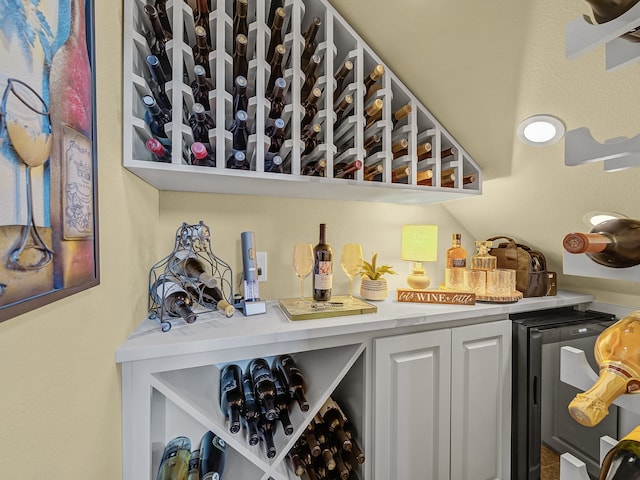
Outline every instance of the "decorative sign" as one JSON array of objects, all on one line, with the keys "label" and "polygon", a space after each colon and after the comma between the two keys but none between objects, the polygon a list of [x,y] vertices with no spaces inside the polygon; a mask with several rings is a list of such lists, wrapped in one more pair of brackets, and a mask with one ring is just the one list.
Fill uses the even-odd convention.
[{"label": "decorative sign", "polygon": [[474,293],[439,290],[425,290],[403,289],[397,289],[397,301],[401,302],[420,303],[445,304],[468,305],[475,305],[476,296]]}]

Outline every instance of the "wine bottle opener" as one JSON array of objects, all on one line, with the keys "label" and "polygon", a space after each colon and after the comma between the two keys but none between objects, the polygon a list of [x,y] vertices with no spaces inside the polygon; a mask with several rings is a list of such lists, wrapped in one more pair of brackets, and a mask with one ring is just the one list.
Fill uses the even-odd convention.
[{"label": "wine bottle opener", "polygon": [[254,231],[241,232],[241,243],[243,271],[244,299],[242,303],[242,309],[245,316],[266,313],[266,302],[259,299],[258,274],[258,269],[256,255],[255,240]]}]

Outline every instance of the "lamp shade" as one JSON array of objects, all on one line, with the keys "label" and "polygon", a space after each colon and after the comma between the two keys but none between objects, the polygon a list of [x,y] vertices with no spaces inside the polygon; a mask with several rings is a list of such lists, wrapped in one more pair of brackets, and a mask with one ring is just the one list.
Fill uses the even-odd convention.
[{"label": "lamp shade", "polygon": [[405,260],[417,262],[432,262],[437,261],[438,237],[438,225],[404,225],[402,228],[402,235],[401,258]]}]

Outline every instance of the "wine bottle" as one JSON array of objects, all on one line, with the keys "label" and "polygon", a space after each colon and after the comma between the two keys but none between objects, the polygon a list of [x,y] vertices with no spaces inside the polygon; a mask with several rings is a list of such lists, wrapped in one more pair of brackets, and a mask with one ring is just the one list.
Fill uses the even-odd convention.
[{"label": "wine bottle", "polygon": [[594,226],[589,233],[570,233],[564,237],[563,246],[570,253],[578,254],[584,253],[593,261],[603,266],[615,268],[626,268],[640,264],[640,221],[632,219],[622,218],[607,220]]},{"label": "wine bottle", "polygon": [[215,155],[211,154],[204,143],[200,142],[193,142],[188,150],[191,150],[191,165],[197,165],[203,167],[216,167],[216,159]]},{"label": "wine bottle", "polygon": [[301,125],[302,131],[309,125],[315,117],[317,113],[318,109],[317,103],[321,96],[323,92],[318,88],[313,88],[303,102],[302,105],[305,113],[301,121]]},{"label": "wine bottle", "polygon": [[334,435],[339,446],[344,450],[351,450],[352,446],[352,443],[344,429],[346,417],[338,405],[333,398],[329,397],[320,409],[319,413],[327,427],[330,433]]},{"label": "wine bottle", "polygon": [[209,130],[214,129],[215,128],[215,124],[211,116],[205,112],[205,107],[199,103],[194,103],[192,110],[192,115],[189,117],[188,122],[193,133],[194,141],[210,145],[209,136]]},{"label": "wine bottle", "polygon": [[[449,148],[442,150],[441,153],[440,158],[443,159],[456,154],[458,150],[457,149],[456,147],[449,147]],[[425,153],[423,157],[422,158],[419,156],[418,160],[421,160],[434,157],[433,156],[433,154],[430,150],[429,152]]]},{"label": "wine bottle", "polygon": [[356,439],[355,431],[351,422],[347,420],[344,425],[343,429],[347,436],[351,444],[351,448],[348,450],[344,450],[352,453],[358,464],[362,464],[365,460],[365,456]]},{"label": "wine bottle", "polygon": [[194,26],[197,27],[199,26],[205,29],[206,35],[207,44],[211,49],[214,46],[211,41],[209,19],[211,11],[209,5],[209,0],[197,0],[196,7],[194,14]]},{"label": "wine bottle", "polygon": [[283,158],[279,155],[275,155],[269,159],[265,158],[264,165],[264,171],[274,173],[284,173],[284,166],[283,162],[284,162]]},{"label": "wine bottle", "polygon": [[[443,187],[447,186],[451,187],[454,185],[455,177],[455,169],[446,169],[441,172],[441,179],[440,186]],[[422,178],[422,177],[418,180],[418,184],[430,186],[434,184],[433,179],[432,173],[428,178]]]},{"label": "wine bottle", "polygon": [[305,396],[306,384],[305,379],[297,364],[291,355],[284,354],[278,356],[274,359],[273,366],[274,369],[279,372],[284,382],[285,387],[289,390],[291,396],[296,399],[301,411],[305,412],[309,410],[309,404]]},{"label": "wine bottle", "polygon": [[411,173],[411,168],[407,166],[401,166],[392,170],[391,175],[391,180],[394,184],[395,183],[399,182],[408,178]]},{"label": "wine bottle", "polygon": [[165,86],[167,82],[166,76],[161,66],[158,58],[154,55],[149,55],[146,57],[146,61],[151,77],[149,84],[152,93],[159,105],[163,108],[170,110],[172,107],[170,100],[167,95]]},{"label": "wine bottle", "polygon": [[333,453],[328,443],[324,442],[320,442],[321,457],[327,470],[332,471],[336,469],[336,462],[334,458]]},{"label": "wine bottle", "polygon": [[257,425],[258,418],[260,415],[260,410],[259,403],[256,397],[252,378],[250,373],[247,369],[243,374],[242,380],[243,384],[244,404],[241,413],[241,419],[246,430],[249,445],[254,446],[258,444],[259,440]]},{"label": "wine bottle", "polygon": [[280,372],[273,368],[272,371],[276,392],[275,401],[278,412],[278,418],[283,428],[284,434],[288,436],[292,434],[294,429],[289,416],[289,406],[291,398],[288,389],[286,389],[285,384]]},{"label": "wine bottle", "polygon": [[194,282],[201,283],[208,287],[212,288],[217,285],[217,281],[207,270],[203,262],[196,253],[185,249],[182,249],[175,252],[168,262],[168,267],[175,276],[186,282]]},{"label": "wine bottle", "polygon": [[325,158],[317,160],[310,161],[303,166],[301,170],[301,175],[314,176],[325,176],[326,164],[326,159]]},{"label": "wine bottle", "polygon": [[163,274],[151,285],[150,294],[158,306],[162,307],[162,310],[171,316],[179,316],[183,318],[185,322],[190,324],[195,322],[197,318],[196,314],[192,311],[190,307],[192,303],[191,299],[188,294],[180,285],[176,280]]},{"label": "wine bottle", "polygon": [[174,438],[167,443],[163,452],[157,477],[157,480],[169,480],[186,478],[188,471],[189,462],[191,454],[191,443],[188,437],[180,436]]},{"label": "wine bottle", "polygon": [[384,169],[383,164],[379,163],[371,166],[365,166],[364,171],[364,180],[371,181],[375,179],[376,177],[380,177]]},{"label": "wine bottle", "polygon": [[446,255],[446,268],[466,268],[466,260],[467,254],[466,250],[462,247],[461,242],[461,233],[453,233],[451,247],[447,250]]},{"label": "wine bottle", "polygon": [[266,131],[266,135],[270,137],[270,142],[267,153],[272,154],[278,154],[285,140],[285,123],[283,119],[279,118],[274,121],[274,125]]},{"label": "wine bottle", "polygon": [[299,448],[298,444],[294,444],[294,445],[287,455],[288,458],[291,463],[292,469],[296,476],[300,477],[304,474],[306,469],[306,465],[299,452]]},{"label": "wine bottle", "polygon": [[188,465],[188,471],[187,475],[186,480],[200,480],[200,453],[198,449],[192,451],[190,457]]},{"label": "wine bottle", "polygon": [[235,37],[235,46],[232,60],[233,64],[233,78],[240,76],[248,77],[248,70],[247,47],[247,38],[244,34],[240,34]]},{"label": "wine bottle", "polygon": [[[626,12],[634,6],[639,0],[587,0],[591,7],[594,18],[597,23],[606,23],[618,17]],[[624,39],[635,43],[640,42],[640,34],[636,28],[620,36]]]},{"label": "wine bottle", "polygon": [[274,440],[274,435],[276,431],[276,422],[267,418],[264,405],[261,405],[261,413],[258,419],[257,425],[260,438],[264,443],[265,455],[270,459],[276,457],[277,451]]},{"label": "wine bottle", "polygon": [[416,150],[417,157],[418,161],[421,161],[432,157],[430,156],[431,148],[432,148],[431,143],[427,142],[426,142],[419,144]]},{"label": "wine bottle", "polygon": [[245,152],[247,151],[248,137],[247,124],[248,116],[246,111],[240,110],[235,114],[235,119],[231,127],[232,139],[232,147],[234,152],[240,151]]},{"label": "wine bottle", "polygon": [[269,65],[272,61],[277,45],[283,44],[282,30],[285,17],[285,11],[283,7],[279,7],[275,10],[275,14],[271,26],[271,33],[266,55],[265,59]]},{"label": "wine bottle", "polygon": [[618,321],[601,332],[597,338],[594,347],[594,355],[596,362],[599,366],[599,378],[591,389],[583,393],[578,393],[570,403],[568,408],[571,416],[582,425],[591,427],[599,423],[608,413],[608,407],[619,395],[627,393],[640,393],[640,309]]},{"label": "wine bottle", "polygon": [[274,420],[278,414],[275,405],[275,386],[271,369],[266,361],[262,358],[255,358],[250,362],[248,367],[252,377],[256,394],[260,402],[264,405],[265,411],[264,415],[269,420]]},{"label": "wine bottle", "polygon": [[431,184],[431,180],[433,176],[433,172],[430,168],[425,170],[419,171],[416,174],[416,181],[418,185],[425,185],[427,181],[428,183],[429,181],[429,185]]},{"label": "wine bottle", "polygon": [[385,70],[383,65],[377,64],[370,73],[364,80],[365,100],[369,98],[372,94],[372,88],[380,79],[384,74]]},{"label": "wine bottle", "polygon": [[172,163],[171,151],[164,147],[161,142],[154,138],[148,138],[145,143],[146,148],[152,153],[154,160],[159,162],[166,163]]},{"label": "wine bottle", "polygon": [[334,122],[334,129],[338,128],[342,122],[345,113],[350,109],[353,104],[353,96],[347,93],[342,99],[334,108],[334,112],[336,115],[336,119]]},{"label": "wine bottle", "polygon": [[382,112],[383,105],[383,101],[380,99],[376,99],[366,108],[364,113],[365,121],[365,130],[372,126],[375,122],[379,119]]},{"label": "wine bottle", "polygon": [[207,41],[207,32],[205,28],[201,26],[196,26],[195,29],[196,42],[192,49],[194,58],[194,62],[195,64],[203,67],[205,71],[205,77],[211,78],[211,73],[209,55],[212,50]]},{"label": "wine bottle", "polygon": [[337,72],[335,73],[334,78],[336,83],[335,86],[333,101],[335,104],[342,93],[344,89],[344,84],[346,77],[350,74],[354,67],[353,63],[349,60],[345,60],[345,61]]},{"label": "wine bottle", "polygon": [[312,18],[310,23],[304,35],[304,39],[305,43],[303,48],[303,52],[301,56],[301,65],[306,69],[307,65],[310,61],[315,52],[316,48],[316,43],[315,39],[318,31],[321,24],[321,19],[316,16]]},{"label": "wine bottle", "polygon": [[393,159],[396,159],[408,154],[408,141],[405,137],[392,144],[391,148]]},{"label": "wine bottle", "polygon": [[241,110],[246,112],[248,108],[247,83],[247,79],[243,76],[239,76],[235,77],[234,84],[233,103],[233,107],[232,112],[234,116]]},{"label": "wine bottle", "polygon": [[158,13],[154,6],[150,5],[144,5],[144,11],[151,24],[154,39],[150,47],[151,53],[158,58],[166,75],[171,77],[172,71],[172,67],[166,50],[167,44],[172,38],[171,34],[164,30],[158,16]]},{"label": "wine bottle", "polygon": [[301,89],[301,98],[306,99],[309,95],[314,87],[317,81],[318,77],[318,69],[321,62],[320,56],[313,54],[304,70],[305,79]]},{"label": "wine bottle", "polygon": [[313,423],[310,423],[305,430],[304,435],[305,442],[308,449],[311,457],[317,457],[321,454],[321,450],[320,443],[315,434],[314,427]]},{"label": "wine bottle", "polygon": [[320,224],[319,231],[319,242],[314,248],[313,297],[314,301],[329,301],[331,298],[332,283],[333,251],[332,247],[326,242],[326,224]]},{"label": "wine bottle", "polygon": [[250,170],[250,164],[243,151],[236,151],[229,157],[226,164],[226,168],[236,169],[243,170]]},{"label": "wine bottle", "polygon": [[410,104],[406,104],[392,114],[392,121],[393,127],[397,126],[399,122],[406,118],[411,113],[412,109],[411,105]]},{"label": "wine bottle", "polygon": [[270,109],[268,119],[275,119],[280,118],[284,110],[286,103],[286,98],[284,89],[286,88],[286,81],[282,78],[277,78],[274,83],[273,89],[270,91],[266,97],[270,102]]},{"label": "wine bottle", "polygon": [[357,159],[347,163],[342,162],[334,165],[334,178],[346,178],[353,179],[355,176],[355,172],[363,168],[363,163],[361,160]]},{"label": "wine bottle", "polygon": [[242,383],[242,372],[241,367],[236,364],[228,364],[223,369],[220,375],[220,406],[222,410],[229,422],[229,431],[233,434],[237,433],[241,430],[240,415],[244,405],[244,399]]},{"label": "wine bottle", "polygon": [[318,123],[314,123],[314,124],[303,132],[302,138],[301,138],[304,146],[301,153],[301,157],[311,153],[316,147],[318,143],[318,136],[321,131],[321,127]]},{"label": "wine bottle", "polygon": [[206,69],[201,65],[195,65],[194,70],[195,80],[190,84],[195,103],[199,103],[206,107],[210,107],[209,92],[213,90],[213,86],[206,75]]},{"label": "wine bottle", "polygon": [[156,139],[161,142],[163,146],[170,148],[171,146],[171,141],[165,130],[165,125],[171,122],[171,111],[160,107],[153,96],[149,95],[145,95],[142,99],[146,110],[144,118],[145,123],[149,126],[151,132]]},{"label": "wine bottle", "polygon": [[234,0],[234,15],[232,31],[233,31],[233,38],[237,38],[238,35],[244,35],[246,38],[248,35],[248,24],[247,20],[248,6],[248,0]]},{"label": "wine bottle", "polygon": [[337,476],[341,480],[348,480],[350,474],[350,470],[344,460],[342,456],[342,449],[338,444],[334,437],[329,436],[327,440],[327,446],[333,454],[333,458],[335,463],[335,469]]},{"label": "wine bottle", "polygon": [[200,452],[200,480],[219,480],[222,476],[224,471],[226,456],[226,442],[209,430],[201,439]]},{"label": "wine bottle", "polygon": [[197,291],[193,292],[193,297],[197,299],[197,302],[206,307],[222,311],[227,317],[231,317],[235,312],[235,307],[228,302],[219,286],[208,287],[204,285],[200,285]]},{"label": "wine bottle", "polygon": [[164,30],[170,33],[172,33],[171,25],[167,14],[166,7],[166,0],[156,0],[154,6],[155,7],[161,24]]},{"label": "wine bottle", "polygon": [[284,6],[284,1],[282,0],[271,0],[269,10],[267,17],[267,24],[270,25],[273,23],[275,17],[275,13],[277,9]]},{"label": "wine bottle", "polygon": [[[463,177],[462,181],[462,185],[473,183],[476,181],[476,176],[473,174],[468,174]],[[455,175],[452,176],[454,177],[449,180],[447,180],[443,179],[441,183],[442,188],[443,187],[454,187],[455,185]]]},{"label": "wine bottle", "polygon": [[[285,46],[281,44],[276,46],[274,55],[271,64],[270,62],[271,70],[270,75],[267,83],[266,92],[272,92],[275,85],[276,79],[280,78],[284,78],[284,70],[283,68],[284,56],[286,52]],[[269,100],[273,100],[270,97]]]},{"label": "wine bottle", "polygon": [[640,426],[638,426],[625,436],[608,452],[603,461],[600,471],[599,480],[640,480]]}]

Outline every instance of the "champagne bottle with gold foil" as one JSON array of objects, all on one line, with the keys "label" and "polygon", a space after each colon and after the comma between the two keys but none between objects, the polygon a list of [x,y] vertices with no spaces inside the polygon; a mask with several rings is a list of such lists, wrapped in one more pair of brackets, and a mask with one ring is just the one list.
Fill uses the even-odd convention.
[{"label": "champagne bottle with gold foil", "polygon": [[603,460],[599,476],[599,480],[640,480],[640,426],[637,426],[634,430],[621,439],[607,454]]},{"label": "champagne bottle with gold foil", "polygon": [[600,367],[598,380],[590,390],[577,394],[568,407],[570,414],[579,424],[590,427],[599,423],[608,413],[608,409],[612,402],[619,396],[626,393],[640,393],[640,311],[634,312],[613,324],[599,334],[594,345],[594,354],[596,362]]},{"label": "champagne bottle with gold foil", "polygon": [[365,130],[371,126],[379,119],[382,112],[383,105],[383,101],[380,99],[376,99],[366,108],[364,113],[365,121]]},{"label": "champagne bottle with gold foil", "polygon": [[412,108],[410,104],[406,104],[397,110],[392,114],[392,123],[395,128],[403,119],[404,119],[408,117],[412,110]]}]

